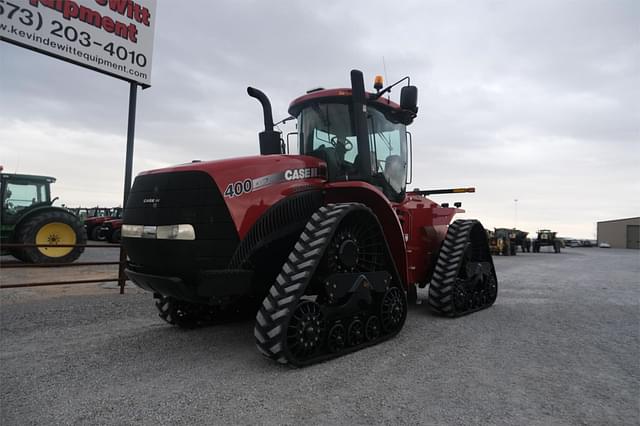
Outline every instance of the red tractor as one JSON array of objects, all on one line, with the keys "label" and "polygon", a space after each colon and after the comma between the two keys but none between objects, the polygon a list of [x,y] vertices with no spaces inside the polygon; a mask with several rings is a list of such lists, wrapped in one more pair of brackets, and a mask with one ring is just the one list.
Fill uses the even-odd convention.
[{"label": "red tractor", "polygon": [[118,207],[112,208],[101,208],[97,207],[90,210],[88,215],[84,220],[84,225],[87,236],[88,239],[95,240],[103,240],[101,233],[101,228],[104,222],[113,219],[122,218],[122,208]]},{"label": "red tractor", "polygon": [[114,243],[119,243],[121,239],[121,231],[123,220],[122,218],[115,218],[106,220],[100,225],[98,236],[98,240],[107,241]]},{"label": "red tractor", "polygon": [[135,285],[154,293],[163,320],[186,328],[213,321],[218,317],[247,308],[257,309],[255,328],[256,347],[268,358],[299,367],[362,349],[393,337],[402,329],[407,313],[407,298],[416,299],[416,287],[429,285],[427,305],[436,313],[453,318],[492,306],[497,297],[497,279],[483,226],[476,220],[452,220],[461,205],[438,204],[425,196],[432,193],[471,192],[467,190],[406,191],[411,159],[407,128],[417,115],[417,87],[409,85],[402,87],[399,105],[384,96],[408,77],[383,89],[381,78],[376,78],[375,93],[366,93],[361,71],[351,71],[351,88],[310,91],[290,103],[289,114],[297,120],[299,155],[288,155],[280,133],[274,130],[270,102],[262,92],[250,87],[247,92],[263,105],[265,130],[259,134],[260,156],[188,164],[144,172],[135,179],[123,216],[122,241],[129,258],[126,272]]}]

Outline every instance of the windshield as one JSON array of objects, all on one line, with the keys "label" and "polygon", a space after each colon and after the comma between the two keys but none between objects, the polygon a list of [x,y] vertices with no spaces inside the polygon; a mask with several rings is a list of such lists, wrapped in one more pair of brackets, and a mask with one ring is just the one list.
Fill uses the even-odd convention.
[{"label": "windshield", "polygon": [[[324,103],[317,103],[304,108],[298,116],[298,125],[300,154],[313,156],[324,160],[327,164],[329,180],[348,180],[357,178],[360,157],[352,117],[352,104]],[[399,200],[404,196],[407,168],[406,131],[405,125],[393,122],[380,111],[373,107],[368,106],[367,123],[369,135],[369,148],[371,156],[371,165],[370,174],[372,183],[380,188],[390,200]]]}]

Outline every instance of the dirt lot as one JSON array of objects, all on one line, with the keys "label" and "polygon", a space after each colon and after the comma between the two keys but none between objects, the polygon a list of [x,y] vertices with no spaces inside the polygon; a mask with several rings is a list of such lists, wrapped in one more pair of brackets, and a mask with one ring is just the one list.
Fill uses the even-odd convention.
[{"label": "dirt lot", "polygon": [[[254,347],[251,321],[188,331],[172,328],[158,319],[149,294],[131,289],[120,296],[113,285],[91,285],[45,289],[0,290],[0,425],[44,424],[534,424],[638,424],[640,420],[640,252],[628,250],[567,249],[560,253],[520,254],[513,258],[496,258],[501,290],[495,307],[454,321],[431,316],[424,306],[412,306],[404,330],[393,340],[330,362],[298,370],[275,365],[262,358]],[[14,279],[13,270],[2,269],[2,283]]]}]

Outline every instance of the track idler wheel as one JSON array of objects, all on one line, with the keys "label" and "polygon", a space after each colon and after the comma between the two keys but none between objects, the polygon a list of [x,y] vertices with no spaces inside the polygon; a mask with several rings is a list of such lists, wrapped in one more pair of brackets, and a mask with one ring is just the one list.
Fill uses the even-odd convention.
[{"label": "track idler wheel", "polygon": [[365,338],[364,326],[362,321],[358,318],[354,318],[351,322],[348,327],[347,336],[348,341],[347,342],[349,346],[357,346],[364,342]]},{"label": "track idler wheel", "polygon": [[286,339],[287,337],[287,348],[290,354],[298,360],[303,361],[311,356],[320,346],[324,332],[324,328],[320,306],[314,302],[303,300],[297,306],[287,328]]},{"label": "track idler wheel", "polygon": [[334,353],[340,352],[345,347],[346,343],[346,331],[344,326],[340,323],[335,323],[331,328],[328,333],[327,338],[327,345],[329,352]]},{"label": "track idler wheel", "polygon": [[440,252],[429,288],[428,304],[433,311],[444,316],[456,317],[487,308],[496,301],[498,289],[497,278],[490,252],[485,230],[477,220],[456,220],[450,226]]},{"label": "track idler wheel", "polygon": [[386,333],[392,332],[402,325],[407,313],[407,303],[403,291],[396,287],[390,287],[385,293],[381,302],[380,313],[382,328]]},{"label": "track idler wheel", "polygon": [[377,339],[381,334],[381,329],[380,320],[375,315],[368,318],[365,325],[365,337],[367,341],[371,341]]}]

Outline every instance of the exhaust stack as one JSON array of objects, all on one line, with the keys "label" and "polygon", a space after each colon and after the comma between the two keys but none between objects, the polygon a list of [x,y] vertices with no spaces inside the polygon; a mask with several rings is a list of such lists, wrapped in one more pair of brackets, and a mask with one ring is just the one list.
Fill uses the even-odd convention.
[{"label": "exhaust stack", "polygon": [[274,131],[274,126],[273,121],[271,104],[267,96],[261,91],[252,87],[248,87],[247,92],[250,96],[257,99],[261,104],[263,109],[265,130],[259,133],[260,154],[265,155],[282,154],[281,132]]},{"label": "exhaust stack", "polygon": [[354,69],[350,72],[352,92],[353,117],[358,147],[358,154],[360,157],[359,178],[365,181],[371,181],[372,170],[371,167],[371,160],[370,145],[368,137],[367,116],[367,107],[366,109],[367,96],[365,90],[363,72]]}]

